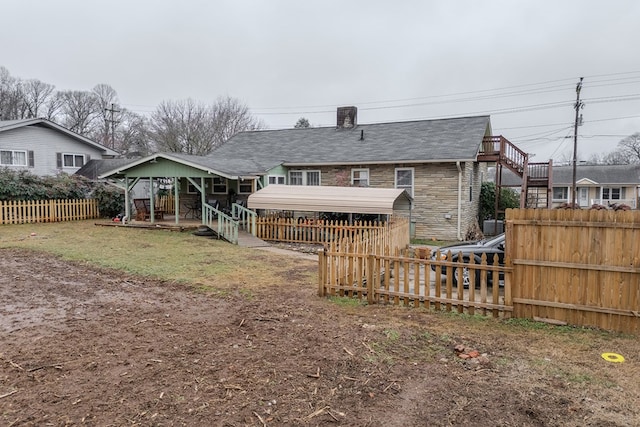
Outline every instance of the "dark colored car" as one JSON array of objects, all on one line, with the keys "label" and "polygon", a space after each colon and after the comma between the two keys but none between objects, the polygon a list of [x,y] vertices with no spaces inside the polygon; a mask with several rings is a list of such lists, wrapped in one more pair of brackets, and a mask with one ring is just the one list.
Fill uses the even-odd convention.
[{"label": "dark colored car", "polygon": [[[468,263],[473,255],[475,264],[480,264],[482,254],[486,254],[487,264],[492,266],[496,257],[497,257],[499,265],[504,266],[505,240],[505,234],[503,233],[489,239],[485,239],[477,241],[466,242],[445,246],[440,249],[440,260],[446,260],[450,252],[452,261],[457,262],[461,255],[463,262]],[[466,267],[462,269],[462,280],[465,287],[468,287],[470,282],[470,270]],[[476,280],[475,282],[478,287],[480,283],[480,270],[475,270]],[[459,269],[454,269],[454,283],[458,282]],[[490,283],[492,279],[492,273],[488,272],[487,279]],[[436,260],[437,252],[433,252],[431,259]],[[442,272],[446,274],[447,267],[442,265]],[[436,265],[431,265],[432,270],[435,271]]]}]

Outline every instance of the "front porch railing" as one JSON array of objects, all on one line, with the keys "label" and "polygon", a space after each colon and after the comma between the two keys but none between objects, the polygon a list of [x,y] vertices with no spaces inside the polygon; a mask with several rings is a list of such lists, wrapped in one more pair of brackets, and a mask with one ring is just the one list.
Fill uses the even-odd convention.
[{"label": "front porch railing", "polygon": [[[231,243],[236,244],[238,243],[238,230],[239,226],[238,221],[235,220],[221,211],[208,204],[204,203],[203,206],[203,224],[204,224],[217,231],[218,235]],[[217,226],[215,224],[217,218]]]},{"label": "front porch railing", "polygon": [[254,236],[258,235],[257,234],[256,221],[257,216],[255,212],[246,208],[240,204],[234,203],[232,205],[232,218],[239,222],[239,227],[245,230]]}]

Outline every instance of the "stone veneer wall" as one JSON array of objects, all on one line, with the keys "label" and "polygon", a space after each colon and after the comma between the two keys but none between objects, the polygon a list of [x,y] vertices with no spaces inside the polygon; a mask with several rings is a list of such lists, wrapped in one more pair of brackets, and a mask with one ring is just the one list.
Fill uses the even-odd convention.
[{"label": "stone veneer wall", "polygon": [[[357,165],[292,168],[290,170],[321,170],[321,186],[349,186],[351,182],[351,169],[369,169],[369,182],[371,187],[386,188],[395,188],[395,169],[401,167],[414,167],[414,207],[411,220],[415,223],[415,237],[421,239],[458,240],[458,171],[455,163],[429,163],[425,164]],[[486,173],[486,165],[472,162],[463,162],[461,217],[461,227],[460,234],[462,238],[477,220],[481,182]],[[470,200],[470,181],[472,190],[472,200]]]}]

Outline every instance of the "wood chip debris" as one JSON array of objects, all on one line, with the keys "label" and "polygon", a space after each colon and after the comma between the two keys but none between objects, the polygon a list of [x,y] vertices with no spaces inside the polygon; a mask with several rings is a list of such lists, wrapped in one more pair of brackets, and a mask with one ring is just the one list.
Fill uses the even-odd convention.
[{"label": "wood chip debris", "polygon": [[10,392],[0,395],[0,399],[10,396],[18,392],[19,390],[17,389],[15,390],[14,390]]}]

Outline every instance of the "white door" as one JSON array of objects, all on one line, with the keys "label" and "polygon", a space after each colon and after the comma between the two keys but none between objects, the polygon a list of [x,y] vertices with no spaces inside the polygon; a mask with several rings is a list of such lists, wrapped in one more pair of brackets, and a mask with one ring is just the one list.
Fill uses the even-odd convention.
[{"label": "white door", "polygon": [[588,188],[578,188],[578,192],[579,196],[578,197],[579,201],[578,202],[580,207],[587,207],[589,206],[588,193]]}]

